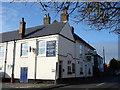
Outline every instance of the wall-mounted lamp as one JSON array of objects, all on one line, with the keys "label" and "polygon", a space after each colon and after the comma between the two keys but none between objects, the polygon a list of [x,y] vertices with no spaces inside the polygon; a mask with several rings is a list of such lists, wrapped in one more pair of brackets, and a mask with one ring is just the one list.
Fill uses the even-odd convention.
[{"label": "wall-mounted lamp", "polygon": [[29,52],[34,52],[35,53],[36,52],[36,48],[32,48],[30,45],[29,50]]}]

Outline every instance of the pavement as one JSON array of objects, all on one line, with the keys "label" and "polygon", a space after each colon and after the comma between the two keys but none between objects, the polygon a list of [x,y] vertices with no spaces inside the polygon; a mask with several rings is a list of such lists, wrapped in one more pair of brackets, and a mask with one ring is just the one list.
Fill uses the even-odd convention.
[{"label": "pavement", "polygon": [[115,87],[115,85],[117,89],[120,85],[119,86],[120,82],[120,78],[116,77],[108,77],[106,78],[99,78],[89,79],[85,81],[81,81],[76,83],[75,82],[71,83],[61,84],[50,84],[36,83],[35,84],[31,83],[2,83],[2,89],[0,90],[15,90],[26,89],[28,90],[33,89],[37,90],[35,89],[42,90],[51,90],[56,89],[54,90],[59,89],[68,88],[71,89],[69,88],[74,88],[78,87],[76,88],[82,88],[79,90],[83,89],[84,90],[86,87],[91,88],[96,88],[96,87],[100,88],[101,86],[106,88],[108,87],[112,87],[110,86]]},{"label": "pavement", "polygon": [[30,83],[2,83],[2,89],[0,90],[11,90],[24,89],[29,89],[27,90],[32,89],[36,89],[34,90],[38,89],[41,90],[45,90],[57,88],[66,86],[66,84],[44,84],[40,83],[36,84]]}]

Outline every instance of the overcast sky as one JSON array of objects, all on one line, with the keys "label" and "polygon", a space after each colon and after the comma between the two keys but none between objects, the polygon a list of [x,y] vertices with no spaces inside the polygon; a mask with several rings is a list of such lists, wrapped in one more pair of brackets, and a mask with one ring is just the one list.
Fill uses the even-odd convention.
[{"label": "overcast sky", "polygon": [[[31,27],[44,24],[43,23],[43,17],[45,13],[40,10],[40,6],[37,4],[33,5],[33,3],[27,3],[27,5],[24,3],[18,2],[20,3],[14,3],[16,2],[11,3],[7,2],[3,2],[0,9],[2,9],[0,13],[0,18],[2,22],[0,22],[0,25],[2,25],[2,27],[0,27],[1,32],[6,32],[15,30],[19,29],[19,22],[20,22],[22,17],[24,17],[26,22],[27,27]],[[84,23],[75,24],[75,23],[71,21],[71,18],[69,22],[72,27],[73,25],[75,29],[75,33],[78,35],[87,42],[94,47],[95,47],[99,55],[103,56],[103,48],[104,46],[105,50],[106,63],[109,63],[109,60],[113,58],[119,59],[118,58],[118,37],[117,35],[113,33],[109,33],[109,31],[107,30],[102,31],[98,32],[100,31],[89,30],[88,26]],[[50,11],[51,19],[52,17],[51,21],[54,21],[56,19],[58,21],[60,21],[60,15],[56,15],[58,16],[56,18],[54,13]]]}]

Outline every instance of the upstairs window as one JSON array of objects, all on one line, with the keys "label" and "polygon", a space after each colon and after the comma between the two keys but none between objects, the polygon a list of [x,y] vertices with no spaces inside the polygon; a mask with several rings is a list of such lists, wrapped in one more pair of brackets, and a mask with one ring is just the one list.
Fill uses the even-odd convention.
[{"label": "upstairs window", "polygon": [[43,41],[39,41],[38,44],[38,55],[42,55],[45,54],[45,42]]},{"label": "upstairs window", "polygon": [[86,52],[87,54],[90,53],[90,49],[86,49]]},{"label": "upstairs window", "polygon": [[87,56],[87,60],[88,62],[91,61],[91,56]]},{"label": "upstairs window", "polygon": [[21,56],[27,56],[28,54],[28,44],[26,43],[22,43],[21,46]]},{"label": "upstairs window", "polygon": [[4,46],[0,46],[0,57],[4,57],[4,52],[5,54],[4,50]]},{"label": "upstairs window", "polygon": [[80,55],[84,54],[83,53],[83,45],[80,45]]}]

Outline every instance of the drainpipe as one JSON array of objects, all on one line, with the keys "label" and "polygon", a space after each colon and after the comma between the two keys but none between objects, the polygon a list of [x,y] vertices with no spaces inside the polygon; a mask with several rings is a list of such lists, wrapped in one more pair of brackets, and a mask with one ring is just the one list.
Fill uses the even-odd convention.
[{"label": "drainpipe", "polygon": [[12,72],[11,83],[15,82],[14,81],[14,70],[15,62],[15,58],[16,46],[16,41],[14,39],[14,43],[13,52],[13,63]]},{"label": "drainpipe", "polygon": [[56,62],[56,69],[55,76],[55,80],[54,84],[57,84],[57,80],[58,72],[58,62]]},{"label": "drainpipe", "polygon": [[76,77],[77,65],[76,53],[76,41],[74,44],[75,48],[74,46],[75,50],[74,54],[75,52],[75,79]]},{"label": "drainpipe", "polygon": [[37,67],[37,38],[36,41],[36,48],[34,54],[35,52],[35,68],[34,79],[34,83],[36,83],[36,79]]},{"label": "drainpipe", "polygon": [[3,76],[5,79],[6,69],[7,57],[7,52],[8,42],[6,42],[6,46],[5,57],[4,70],[4,76]]}]

